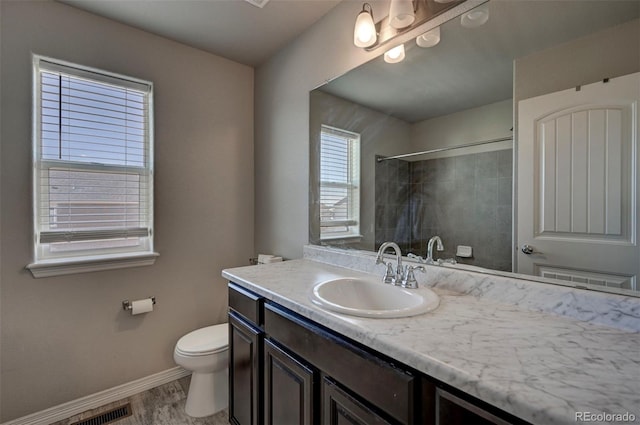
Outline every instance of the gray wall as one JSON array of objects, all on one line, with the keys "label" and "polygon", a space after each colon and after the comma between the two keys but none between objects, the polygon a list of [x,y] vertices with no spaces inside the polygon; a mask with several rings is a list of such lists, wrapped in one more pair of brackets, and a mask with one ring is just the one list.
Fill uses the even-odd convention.
[{"label": "gray wall", "polygon": [[[50,1],[4,1],[0,3],[1,69],[1,219],[0,272],[1,296],[1,360],[2,422],[174,367],[172,352],[177,338],[195,328],[225,321],[227,299],[225,281],[220,277],[221,268],[244,265],[253,254],[253,70],[249,67]],[[155,151],[156,249],[161,255],[153,266],[35,279],[24,268],[31,260],[31,52],[153,81],[155,85]],[[155,311],[143,316],[130,316],[121,309],[121,300],[153,296],[158,297]]]},{"label": "gray wall", "polygon": [[353,19],[361,11],[362,3],[346,1],[340,3],[312,27],[267,62],[256,69],[255,84],[255,180],[256,202],[255,242],[257,252],[274,253],[289,258],[298,258],[302,256],[302,246],[308,242],[309,226],[309,92],[331,78],[336,77],[378,55],[377,51],[368,53],[353,45]]},{"label": "gray wall", "polygon": [[[362,3],[355,1],[343,1],[303,34],[267,62],[256,69],[255,112],[255,143],[256,207],[255,242],[257,251],[277,253],[288,258],[302,257],[302,246],[308,242],[309,222],[308,215],[309,186],[309,92],[323,83],[352,69],[381,54],[381,49],[368,52],[353,46],[353,26],[355,17],[361,11]],[[382,19],[388,10],[389,0],[371,1],[376,19]],[[397,39],[398,43],[408,41],[427,30],[422,26],[408,32]]]},{"label": "gray wall", "polygon": [[560,45],[516,60],[514,68],[514,99],[516,103],[520,100],[599,81],[605,78],[625,75],[640,71],[640,20],[636,19],[603,31],[565,43]]},{"label": "gray wall", "polygon": [[[412,127],[411,141],[413,151],[421,151],[430,149],[454,146],[479,141],[508,137],[512,136],[511,129],[513,125],[513,99],[507,99],[501,101],[457,112],[415,123]],[[468,148],[464,151],[457,150],[440,153],[439,156],[456,156],[462,153],[474,153],[502,149],[496,144],[488,144],[481,147]]]},{"label": "gray wall", "polygon": [[339,245],[359,249],[374,250],[374,241],[376,198],[374,192],[374,178],[377,184],[375,155],[393,155],[410,151],[410,137],[411,125],[403,121],[385,114],[320,91],[315,89],[310,95],[310,168],[311,174],[309,194],[311,200],[318,208],[310,208],[310,222],[310,242],[319,243],[319,195],[318,190],[320,133],[322,124],[333,126],[341,129],[355,132],[361,135],[361,181],[360,204],[361,220],[360,231],[363,236],[361,240],[330,241],[329,244],[335,246]]}]

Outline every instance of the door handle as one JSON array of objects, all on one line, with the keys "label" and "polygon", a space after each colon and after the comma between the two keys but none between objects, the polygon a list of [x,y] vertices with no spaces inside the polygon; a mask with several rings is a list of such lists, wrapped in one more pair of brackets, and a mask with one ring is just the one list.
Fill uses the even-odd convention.
[{"label": "door handle", "polygon": [[534,253],[535,251],[535,250],[531,245],[525,244],[524,244],[521,249],[521,251],[525,254],[530,255]]}]

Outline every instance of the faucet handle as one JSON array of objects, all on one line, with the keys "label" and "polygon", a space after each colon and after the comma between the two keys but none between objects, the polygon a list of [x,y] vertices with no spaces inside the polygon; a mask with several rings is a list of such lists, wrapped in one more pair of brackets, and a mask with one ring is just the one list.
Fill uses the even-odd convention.
[{"label": "faucet handle", "polygon": [[383,280],[384,283],[388,283],[390,284],[395,282],[395,278],[396,276],[391,262],[387,262],[389,263],[386,263],[386,271]]},{"label": "faucet handle", "polygon": [[409,258],[417,260],[420,263],[425,263],[425,259],[417,255],[412,253],[408,253],[407,256]]},{"label": "faucet handle", "polygon": [[417,266],[413,266],[409,265],[406,270],[406,273],[401,286],[407,288],[413,289],[418,288],[418,284],[415,276],[414,271],[426,272],[426,268],[421,265]]}]

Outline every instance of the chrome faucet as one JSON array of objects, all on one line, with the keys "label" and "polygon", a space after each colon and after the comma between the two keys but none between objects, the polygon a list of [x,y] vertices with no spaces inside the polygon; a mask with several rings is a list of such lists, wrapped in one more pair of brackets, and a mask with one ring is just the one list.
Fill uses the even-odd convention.
[{"label": "chrome faucet", "polygon": [[396,243],[392,242],[384,242],[380,247],[377,254],[376,260],[376,264],[384,264],[384,255],[385,251],[389,248],[393,248],[395,252],[397,263],[396,270],[394,275],[393,269],[391,263],[386,263],[387,268],[385,275],[383,279],[385,283],[392,283],[394,284],[399,283],[403,280],[403,276],[404,272],[402,264],[402,255],[400,247]]},{"label": "chrome faucet", "polygon": [[[426,272],[425,266],[415,266],[409,265],[405,268],[402,264],[402,255],[400,247],[395,242],[384,242],[379,248],[376,259],[376,264],[386,264],[386,271],[383,280],[386,283],[400,286],[404,288],[409,288],[414,289],[419,287],[415,276],[415,271]],[[384,260],[384,254],[388,248],[393,248],[396,256],[397,265],[395,272],[391,262],[385,263]]]},{"label": "chrome faucet", "polygon": [[434,236],[429,240],[428,245],[428,251],[426,259],[412,253],[408,253],[407,257],[417,260],[419,263],[432,265],[453,264],[457,264],[456,258],[441,259],[433,260],[433,247],[434,243],[437,243],[436,250],[441,251],[445,249],[441,240],[438,236]]},{"label": "chrome faucet", "polygon": [[435,264],[438,262],[437,261],[433,259],[433,249],[434,243],[437,243],[436,248],[439,252],[444,250],[444,246],[440,237],[436,235],[436,236],[431,237],[429,241],[428,242],[427,254],[426,263],[429,264]]},{"label": "chrome faucet", "polygon": [[418,288],[418,283],[415,277],[414,271],[426,272],[426,268],[421,265],[415,266],[407,265],[406,270],[404,277],[402,281],[401,286],[405,288],[415,289]]}]

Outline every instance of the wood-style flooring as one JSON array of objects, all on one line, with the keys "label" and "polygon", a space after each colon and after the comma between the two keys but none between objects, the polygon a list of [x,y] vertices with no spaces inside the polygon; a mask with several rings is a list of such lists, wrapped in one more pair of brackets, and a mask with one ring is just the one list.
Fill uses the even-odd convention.
[{"label": "wood-style flooring", "polygon": [[126,404],[131,402],[132,415],[109,423],[115,425],[229,425],[227,409],[209,417],[199,418],[189,417],[184,411],[190,380],[190,376],[163,385],[96,409],[79,414],[65,420],[57,422],[51,425],[68,425],[73,424],[80,420],[89,418],[106,411]]}]

